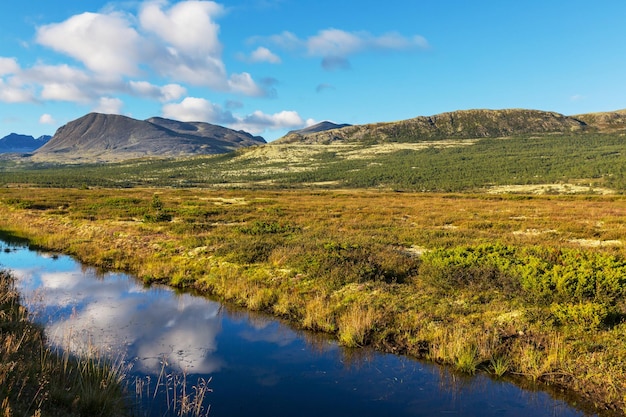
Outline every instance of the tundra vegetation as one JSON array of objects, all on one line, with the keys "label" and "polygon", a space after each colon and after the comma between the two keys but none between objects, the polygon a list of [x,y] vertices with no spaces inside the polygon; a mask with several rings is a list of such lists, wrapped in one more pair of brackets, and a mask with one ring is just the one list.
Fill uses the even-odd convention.
[{"label": "tundra vegetation", "polygon": [[241,190],[154,188],[50,188],[0,187],[0,229],[14,236],[27,238],[33,246],[68,253],[94,266],[131,272],[147,283],[159,282],[212,295],[226,301],[285,318],[299,327],[333,334],[346,347],[372,346],[385,351],[412,355],[449,365],[465,373],[487,372],[496,377],[518,377],[577,393],[602,408],[622,413],[626,410],[626,254],[623,245],[626,233],[626,199],[620,195],[514,195],[415,193],[378,190]]}]

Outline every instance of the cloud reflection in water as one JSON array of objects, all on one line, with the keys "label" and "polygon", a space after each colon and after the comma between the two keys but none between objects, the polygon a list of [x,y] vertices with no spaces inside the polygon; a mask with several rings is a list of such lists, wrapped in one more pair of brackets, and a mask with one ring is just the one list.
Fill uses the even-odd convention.
[{"label": "cloud reflection in water", "polygon": [[[174,296],[169,289],[146,290],[138,283],[117,274],[106,274],[98,280],[95,271],[77,269],[61,272],[42,272],[39,268],[14,269],[27,300],[49,322],[46,332],[51,343],[78,353],[92,347],[124,355],[129,360],[134,360],[135,371],[150,374],[159,374],[164,357],[172,369],[195,373],[211,373],[220,369],[222,362],[215,354],[217,348],[216,337],[222,328],[218,304],[186,294]],[[117,352],[120,346],[126,346],[126,352]]]}]

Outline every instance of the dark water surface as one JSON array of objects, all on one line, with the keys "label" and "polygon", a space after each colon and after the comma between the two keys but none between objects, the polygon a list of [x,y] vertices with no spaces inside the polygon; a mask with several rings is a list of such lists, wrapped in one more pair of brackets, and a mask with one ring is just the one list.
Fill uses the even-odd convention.
[{"label": "dark water surface", "polygon": [[84,267],[69,257],[35,252],[21,246],[0,242],[0,268],[10,269],[18,279],[18,286],[29,309],[36,312],[36,320],[45,325],[48,338],[53,345],[79,353],[95,347],[128,368],[128,382],[131,401],[143,404],[137,415],[166,415],[174,393],[174,382],[180,390],[182,380],[188,383],[187,393],[192,392],[199,379],[210,380],[204,411],[210,406],[210,416],[438,416],[582,416],[587,414],[544,392],[525,391],[508,382],[495,381],[483,375],[470,378],[456,375],[441,367],[403,357],[364,350],[346,350],[327,338],[294,330],[272,318],[231,308],[214,301],[160,287],[147,288],[134,278],[118,273],[99,273],[93,269]]}]

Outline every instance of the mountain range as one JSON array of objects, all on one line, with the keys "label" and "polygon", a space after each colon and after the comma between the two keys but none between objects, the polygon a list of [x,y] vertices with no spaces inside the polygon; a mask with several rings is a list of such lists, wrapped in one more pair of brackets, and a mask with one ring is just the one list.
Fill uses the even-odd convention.
[{"label": "mountain range", "polygon": [[[12,134],[0,140],[0,152],[32,153],[32,161],[39,162],[76,163],[91,162],[111,162],[144,157],[160,157],[171,158],[196,155],[226,153],[240,148],[267,144],[265,138],[203,122],[184,122],[157,117],[141,121],[124,116],[90,113],[59,128],[52,138],[46,137],[35,139],[29,136]],[[279,146],[284,144],[319,145],[342,143],[350,144],[415,143],[451,139],[472,139],[521,135],[534,135],[595,132],[612,132],[626,130],[626,110],[568,116],[553,112],[522,109],[489,110],[479,109],[443,113],[431,116],[421,116],[401,121],[365,124],[361,125],[337,124],[325,121],[303,129],[292,131],[270,144]]]},{"label": "mountain range", "polygon": [[12,133],[0,139],[0,153],[30,153],[42,146],[50,140],[51,136],[46,135],[35,138],[32,136]]},{"label": "mountain range", "polygon": [[506,109],[504,110],[467,110],[443,113],[431,116],[421,116],[401,121],[348,126],[326,130],[306,132],[300,131],[291,132],[279,139],[274,143],[296,143],[327,144],[339,142],[351,143],[356,142],[372,143],[391,142],[415,142],[448,139],[471,139],[491,137],[505,137],[514,135],[533,134],[567,133],[593,130],[626,129],[626,110],[604,113],[596,113],[573,116],[567,116],[554,112],[520,109]]},{"label": "mountain range", "polygon": [[213,154],[230,152],[241,147],[260,145],[267,143],[262,137],[203,122],[184,122],[157,117],[141,121],[126,116],[94,113],[90,113],[59,128],[52,139],[33,153],[32,158],[35,161],[74,163],[87,162],[110,162],[143,157],[176,157],[203,154]]}]

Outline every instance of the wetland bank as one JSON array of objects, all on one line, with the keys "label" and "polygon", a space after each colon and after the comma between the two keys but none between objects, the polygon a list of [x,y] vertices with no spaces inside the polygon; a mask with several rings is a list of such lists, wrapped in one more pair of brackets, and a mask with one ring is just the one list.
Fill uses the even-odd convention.
[{"label": "wetland bank", "polygon": [[626,200],[618,196],[505,196],[397,193],[380,191],[220,191],[173,189],[45,189],[7,188],[0,190],[0,228],[10,234],[27,238],[33,246],[66,253],[99,268],[129,271],[147,283],[159,283],[199,291],[242,306],[284,318],[297,327],[330,333],[345,347],[371,346],[383,351],[407,354],[447,365],[465,374],[488,373],[496,377],[509,375],[574,392],[602,408],[624,413],[626,389],[626,324],[623,319],[626,266],[622,244],[625,232]]}]

